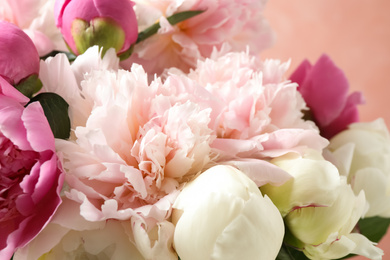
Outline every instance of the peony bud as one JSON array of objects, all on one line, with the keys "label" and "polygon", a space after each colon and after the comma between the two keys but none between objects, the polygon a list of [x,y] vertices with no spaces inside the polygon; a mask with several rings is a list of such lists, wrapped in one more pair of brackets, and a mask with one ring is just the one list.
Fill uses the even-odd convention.
[{"label": "peony bud", "polygon": [[55,7],[56,24],[60,29],[69,48],[77,55],[84,53],[90,46],[98,45],[102,47],[106,50],[113,47],[119,55],[126,52],[137,39],[138,35],[138,27],[136,17],[133,8],[134,3],[129,0],[119,0],[114,3],[110,0],[57,0]]},{"label": "peony bud", "polygon": [[23,81],[31,80],[31,78],[35,78],[36,80],[39,73],[39,65],[40,61],[38,53],[32,41],[20,28],[13,24],[5,21],[0,21],[0,76],[7,80],[10,84],[15,86]]},{"label": "peony bud", "polygon": [[365,210],[365,199],[363,191],[357,196],[355,196],[350,186],[346,184],[345,179],[341,179],[337,200],[331,206],[325,207],[310,207],[297,209],[288,214],[285,220],[286,225],[294,236],[302,243],[303,252],[311,259],[336,259],[341,258],[350,254],[356,254],[364,256],[370,259],[380,259],[383,254],[382,250],[374,246],[374,244],[361,234],[355,233],[351,233]]},{"label": "peony bud", "polygon": [[362,192],[356,197],[351,188],[346,182],[345,177],[339,175],[337,168],[315,151],[310,151],[302,157],[295,155],[286,155],[271,161],[293,176],[293,179],[280,186],[265,185],[261,187],[262,192],[268,195],[281,211],[288,231],[285,239],[286,243],[301,250],[311,259],[335,259],[343,257],[351,253],[358,254],[375,259],[379,259],[383,252],[374,246],[367,238],[360,234],[350,233],[353,229],[365,210],[365,198]]},{"label": "peony bud", "polygon": [[333,204],[338,195],[337,192],[340,181],[339,173],[337,169],[334,165],[327,161],[316,151],[311,150],[302,157],[299,155],[291,153],[277,158],[270,162],[274,164],[289,173],[293,178],[280,186],[275,186],[268,184],[261,187],[261,191],[269,196],[281,212],[282,216],[286,216],[293,209],[311,206],[327,206]]},{"label": "peony bud", "polygon": [[178,197],[173,206],[173,221],[176,225],[174,236],[174,246],[180,258],[184,260],[199,259],[275,259],[280,249],[284,233],[284,224],[279,212],[268,197],[263,197],[258,188],[244,173],[230,166],[219,165],[205,171],[185,187]]}]

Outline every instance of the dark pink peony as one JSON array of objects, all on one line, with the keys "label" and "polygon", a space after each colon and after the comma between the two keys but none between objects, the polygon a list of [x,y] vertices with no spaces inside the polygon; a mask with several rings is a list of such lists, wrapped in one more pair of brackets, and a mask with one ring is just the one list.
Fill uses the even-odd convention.
[{"label": "dark pink peony", "polygon": [[303,61],[301,64],[290,77],[291,81],[295,82],[299,84],[298,91],[300,92],[311,111],[313,119],[319,128],[322,136],[330,138],[341,131],[346,129],[349,124],[359,121],[359,117],[357,105],[363,103],[363,98],[361,92],[355,92],[348,95],[349,86],[347,78],[341,69],[339,69],[327,55],[322,55],[317,62],[312,66],[308,60]]},{"label": "dark pink peony", "polygon": [[0,235],[0,259],[10,259],[16,249],[25,245],[37,235],[48,222],[61,202],[59,195],[63,181],[62,168],[56,155],[55,150],[54,138],[42,108],[38,102],[32,103],[25,108],[21,103],[25,103],[25,98],[12,91],[11,85],[0,77]]},{"label": "dark pink peony", "polygon": [[54,10],[57,27],[60,29],[63,36],[70,49],[77,55],[85,52],[87,48],[96,45],[107,47],[114,47],[118,53],[122,53],[129,49],[132,44],[137,40],[138,34],[138,26],[136,16],[133,7],[134,3],[129,0],[119,0],[114,2],[110,0],[57,0],[55,6]]},{"label": "dark pink peony", "polygon": [[38,75],[40,61],[38,53],[34,44],[30,38],[20,28],[13,24],[5,21],[0,21],[0,75],[11,84],[14,85],[32,75]]}]

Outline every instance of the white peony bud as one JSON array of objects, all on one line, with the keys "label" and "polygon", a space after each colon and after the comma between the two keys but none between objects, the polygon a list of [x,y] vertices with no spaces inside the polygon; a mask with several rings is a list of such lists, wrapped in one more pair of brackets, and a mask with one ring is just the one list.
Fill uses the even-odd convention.
[{"label": "white peony bud", "polygon": [[303,251],[308,258],[313,259],[336,259],[341,258],[349,254],[355,254],[364,256],[371,259],[381,259],[383,252],[364,236],[357,233],[351,233],[365,210],[365,202],[364,193],[362,192],[356,197],[348,184],[343,177],[339,187],[338,198],[331,206],[325,207],[309,207],[297,209],[288,214],[285,220],[286,225],[294,236],[303,243]]},{"label": "white peony bud", "polygon": [[267,184],[261,188],[262,192],[269,196],[282,212],[289,232],[286,238],[286,243],[301,249],[309,259],[335,259],[343,257],[351,253],[362,255],[374,259],[381,259],[382,251],[361,234],[351,233],[360,218],[366,209],[364,193],[355,196],[345,177],[340,175],[336,167],[315,151],[310,151],[302,157],[293,154],[280,157],[271,161],[293,176],[293,179],[278,187]]},{"label": "white peony bud", "polygon": [[287,154],[270,161],[290,174],[293,178],[280,186],[275,186],[268,184],[261,187],[261,191],[269,196],[280,211],[283,217],[287,215],[292,209],[310,206],[327,206],[333,204],[338,195],[338,187],[340,183],[340,177],[337,168],[331,163],[323,158],[317,151],[309,150],[303,157],[294,153]]},{"label": "white peony bud", "polygon": [[[211,168],[200,175],[183,189],[173,206],[173,223],[177,222],[174,237],[174,246],[181,260],[204,259],[275,259],[280,249],[284,233],[284,225],[280,213],[268,197],[263,197],[257,186],[242,172],[230,166],[219,165]],[[175,219],[181,214],[179,220]]]}]

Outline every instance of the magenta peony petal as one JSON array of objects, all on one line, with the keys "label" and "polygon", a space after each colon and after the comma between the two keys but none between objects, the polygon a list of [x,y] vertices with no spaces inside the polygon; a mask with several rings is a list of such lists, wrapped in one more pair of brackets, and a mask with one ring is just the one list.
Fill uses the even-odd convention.
[{"label": "magenta peony petal", "polygon": [[364,103],[363,95],[359,92],[353,92],[348,98],[344,108],[341,114],[332,122],[327,126],[323,127],[321,130],[321,134],[325,137],[329,139],[338,133],[346,129],[352,123],[359,122],[359,113],[357,105]]},{"label": "magenta peony petal", "polygon": [[348,97],[349,85],[347,78],[341,69],[339,69],[327,55],[322,55],[313,67],[306,59],[289,78],[294,82],[297,82],[299,85],[298,89],[311,111],[314,120],[320,129],[322,135],[326,137],[330,137],[347,127],[349,123],[358,121],[356,105],[361,104],[363,100],[356,96],[352,98]]},{"label": "magenta peony petal", "polygon": [[20,149],[25,150],[32,150],[31,146],[27,140],[26,136],[27,134],[25,128],[21,119],[20,120],[23,110],[23,106],[15,100],[9,98],[4,96],[0,95],[0,133],[6,137],[11,140],[11,142],[15,145]]},{"label": "magenta peony petal", "polygon": [[29,99],[11,85],[2,77],[0,75],[0,95],[3,95],[11,98],[23,104],[26,104],[29,100]]},{"label": "magenta peony petal", "polygon": [[291,82],[295,82],[299,85],[298,89],[300,89],[303,84],[308,73],[312,68],[312,66],[308,60],[304,60],[293,73],[290,77]]},{"label": "magenta peony petal", "polygon": [[19,28],[15,25],[11,23],[0,20],[0,76],[2,76],[11,84],[16,84],[25,78],[33,74],[38,75],[39,71],[39,56],[34,44],[30,38]]}]

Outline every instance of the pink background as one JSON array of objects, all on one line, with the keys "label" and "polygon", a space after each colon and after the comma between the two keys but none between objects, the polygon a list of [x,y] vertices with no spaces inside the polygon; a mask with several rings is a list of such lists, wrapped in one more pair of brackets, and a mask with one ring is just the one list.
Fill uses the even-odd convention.
[{"label": "pink background", "polygon": [[[351,91],[362,91],[366,100],[366,105],[360,106],[361,121],[370,121],[383,116],[389,128],[390,124],[390,79],[386,78],[390,75],[390,0],[384,0],[297,0],[291,1],[287,0],[269,0],[266,9],[265,14],[277,36],[274,47],[262,53],[262,58],[277,58],[285,61],[292,58],[290,72],[299,65],[302,60],[307,58],[313,63],[324,53],[328,54],[340,68],[342,68],[350,81]],[[390,260],[390,229],[385,238],[379,243],[379,247],[383,249],[385,253],[384,260]],[[367,258],[357,257],[353,260],[361,260]]]}]

